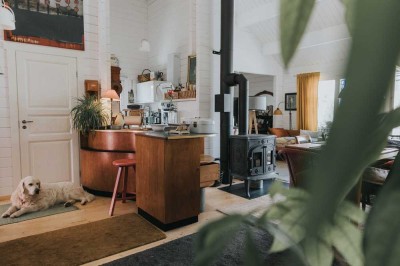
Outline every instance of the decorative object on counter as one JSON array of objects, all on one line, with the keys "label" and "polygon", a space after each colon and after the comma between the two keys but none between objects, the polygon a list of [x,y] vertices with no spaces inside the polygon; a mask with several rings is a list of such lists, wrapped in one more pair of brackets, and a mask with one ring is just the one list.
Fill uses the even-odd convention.
[{"label": "decorative object on counter", "polygon": [[[145,69],[143,70],[141,75],[138,75],[138,81],[139,83],[144,82],[150,81],[150,73],[153,72],[149,69]],[[149,73],[144,73],[147,72]]]},{"label": "decorative object on counter", "polygon": [[115,54],[111,54],[110,58],[111,66],[118,67],[119,67],[119,60],[116,56]]},{"label": "decorative object on counter", "polygon": [[147,39],[143,39],[141,40],[141,44],[139,50],[140,51],[145,52],[149,52],[150,50],[150,44],[148,40]]},{"label": "decorative object on counter", "polygon": [[113,124],[112,106],[113,100],[118,100],[120,99],[116,91],[112,89],[108,89],[102,96],[102,98],[109,98],[111,103],[110,106],[110,128],[112,128]]},{"label": "decorative object on counter", "polygon": [[198,133],[196,134],[202,133],[211,134],[215,133],[215,123],[213,120],[205,118],[196,117],[194,118],[184,118],[182,119],[183,123],[191,124],[190,125],[190,132],[193,133]]},{"label": "decorative object on counter", "polygon": [[72,118],[72,127],[83,135],[87,135],[90,131],[101,128],[107,124],[107,117],[104,113],[103,107],[101,103],[97,99],[97,97],[93,96],[88,96],[86,95],[80,98],[77,98],[77,103],[72,109],[70,113]]},{"label": "decorative object on counter", "polygon": [[188,84],[196,84],[196,56],[194,55],[190,56],[188,56],[188,69],[187,80]]},{"label": "decorative object on counter", "polygon": [[168,126],[167,124],[152,124],[150,125],[153,131],[159,132],[164,131],[164,128]]},{"label": "decorative object on counter", "polygon": [[97,100],[98,98],[99,100],[100,85],[98,81],[96,80],[85,80],[84,84],[85,88],[85,95],[88,96],[95,96]]},{"label": "decorative object on counter", "polygon": [[122,128],[125,123],[124,118],[122,114],[123,113],[118,113],[116,116],[114,123],[115,126],[118,126]]},{"label": "decorative object on counter", "polygon": [[169,125],[171,129],[167,131],[167,133],[172,134],[180,134],[178,135],[186,134],[190,134],[189,127],[190,129],[190,124],[184,123],[180,123],[182,124],[169,124]]},{"label": "decorative object on counter", "polygon": [[250,96],[249,99],[249,108],[250,112],[249,113],[249,117],[248,134],[252,134],[252,129],[254,125],[255,131],[255,133],[258,134],[258,124],[256,116],[256,111],[260,110],[265,111],[267,107],[266,104],[266,97],[264,96]]}]

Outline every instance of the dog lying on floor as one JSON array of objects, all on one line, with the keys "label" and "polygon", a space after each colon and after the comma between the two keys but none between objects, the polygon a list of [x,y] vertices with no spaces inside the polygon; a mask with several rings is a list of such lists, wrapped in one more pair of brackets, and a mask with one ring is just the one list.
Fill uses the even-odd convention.
[{"label": "dog lying on floor", "polygon": [[47,209],[56,204],[64,202],[66,207],[70,206],[79,200],[83,205],[94,200],[94,195],[91,194],[83,190],[82,186],[76,186],[71,182],[45,183],[41,184],[39,179],[31,176],[28,176],[21,180],[16,190],[11,194],[11,205],[9,209],[1,215],[4,218],[9,217],[13,218],[18,217],[25,213],[33,212]]}]

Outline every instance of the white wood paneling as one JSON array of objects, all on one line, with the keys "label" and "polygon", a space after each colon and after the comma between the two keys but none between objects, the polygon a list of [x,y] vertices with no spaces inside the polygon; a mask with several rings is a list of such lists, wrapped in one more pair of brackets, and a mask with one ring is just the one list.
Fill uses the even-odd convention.
[{"label": "white wood paneling", "polygon": [[[0,117],[0,148],[6,147],[12,148],[7,157],[6,151],[0,151],[5,159],[0,166],[0,179],[6,180],[0,184],[0,195],[10,195],[16,185],[14,182],[20,178],[19,164],[20,164],[18,147],[19,143],[18,137],[15,137],[15,132],[12,133],[13,128],[17,128],[18,112],[16,108],[16,102],[15,83],[9,78],[16,79],[15,73],[10,77],[10,70],[15,68],[15,59],[9,58],[15,55],[15,50],[47,54],[63,55],[77,58],[78,76],[78,93],[82,94],[84,90],[84,79],[91,79],[99,80],[102,78],[99,72],[100,59],[99,58],[99,23],[106,17],[108,21],[107,12],[109,11],[104,9],[100,10],[99,7],[105,0],[100,1],[94,0],[83,0],[84,10],[85,51],[78,51],[35,45],[7,42],[3,40],[3,31],[0,31],[0,108],[5,108],[4,113],[10,115],[6,117]],[[109,29],[102,28],[102,30],[109,31]],[[102,54],[107,51],[101,51]]]}]

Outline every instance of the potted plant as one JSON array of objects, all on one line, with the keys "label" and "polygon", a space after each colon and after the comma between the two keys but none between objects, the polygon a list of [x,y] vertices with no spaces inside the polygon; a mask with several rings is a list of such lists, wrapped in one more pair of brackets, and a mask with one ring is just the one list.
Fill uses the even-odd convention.
[{"label": "potted plant", "polygon": [[99,102],[95,96],[83,96],[76,99],[77,103],[75,107],[71,109],[72,125],[73,129],[79,131],[81,135],[81,146],[85,146],[85,143],[87,143],[87,138],[90,132],[96,129],[102,129],[107,122],[107,116],[104,111],[101,102]]}]

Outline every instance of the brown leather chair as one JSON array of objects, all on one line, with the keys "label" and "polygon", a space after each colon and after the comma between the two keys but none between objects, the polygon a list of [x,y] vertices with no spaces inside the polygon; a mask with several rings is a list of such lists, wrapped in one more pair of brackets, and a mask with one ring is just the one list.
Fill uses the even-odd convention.
[{"label": "brown leather chair", "polygon": [[[316,162],[316,158],[318,154],[318,150],[306,149],[303,150],[295,148],[286,147],[281,151],[288,165],[290,177],[290,187],[306,188],[307,176],[311,168],[315,167]],[[350,192],[347,197],[347,199],[353,202],[357,205],[359,205],[361,198],[361,180]]]},{"label": "brown leather chair", "polygon": [[317,153],[311,150],[303,150],[287,147],[282,150],[282,154],[288,165],[289,172],[290,176],[290,187],[296,187],[305,188],[305,180],[307,180],[308,171],[314,166]]}]

